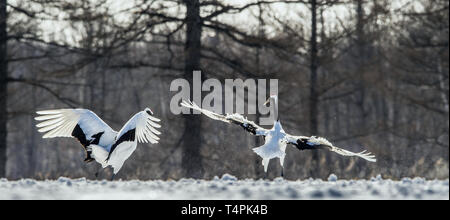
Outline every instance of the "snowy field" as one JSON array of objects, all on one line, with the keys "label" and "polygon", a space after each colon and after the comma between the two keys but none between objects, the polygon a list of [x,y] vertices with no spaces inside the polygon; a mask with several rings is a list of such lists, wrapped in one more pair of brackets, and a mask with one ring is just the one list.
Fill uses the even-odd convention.
[{"label": "snowy field", "polygon": [[427,180],[420,178],[409,179],[405,178],[400,181],[384,180],[380,176],[367,180],[338,180],[335,175],[331,175],[327,181],[318,180],[288,181],[279,178],[272,181],[262,180],[238,180],[230,175],[225,175],[220,178],[215,178],[209,181],[203,180],[183,179],[179,181],[117,181],[113,182],[105,181],[94,181],[83,179],[70,179],[62,177],[57,180],[39,181],[28,179],[16,181],[9,181],[0,178],[0,200],[19,199],[140,199],[178,199],[182,200],[189,199],[229,199],[233,200],[248,199],[264,200],[269,199],[411,199],[436,199],[449,200],[449,180]]}]

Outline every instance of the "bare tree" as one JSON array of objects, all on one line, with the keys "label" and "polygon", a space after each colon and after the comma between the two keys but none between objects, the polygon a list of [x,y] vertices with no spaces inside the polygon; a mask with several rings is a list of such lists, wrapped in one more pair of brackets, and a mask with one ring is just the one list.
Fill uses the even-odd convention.
[{"label": "bare tree", "polygon": [[[185,21],[186,25],[185,56],[185,65],[184,76],[193,86],[192,79],[193,71],[201,70],[200,62],[201,54],[202,20],[200,16],[200,0],[183,0],[186,7],[186,16]],[[202,158],[200,150],[202,145],[201,129],[201,117],[190,115],[184,115],[185,121],[184,126],[185,126],[182,138],[182,153],[183,151],[182,165],[185,170],[187,177],[202,178],[204,170],[203,172]],[[191,91],[191,97],[193,97],[194,88]]]},{"label": "bare tree", "polygon": [[8,73],[7,50],[7,7],[6,0],[1,0],[0,3],[0,177],[5,177],[6,173],[6,169],[7,155],[6,157],[7,149],[7,95]]}]

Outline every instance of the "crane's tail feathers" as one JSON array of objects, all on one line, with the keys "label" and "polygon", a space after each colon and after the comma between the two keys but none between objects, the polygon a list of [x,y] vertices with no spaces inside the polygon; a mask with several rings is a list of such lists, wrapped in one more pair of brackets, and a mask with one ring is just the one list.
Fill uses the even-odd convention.
[{"label": "crane's tail feathers", "polygon": [[255,148],[252,149],[255,153],[263,159],[262,162],[263,167],[264,165],[264,171],[267,172],[268,167],[269,163],[272,158],[280,158],[281,165],[283,166],[283,163],[285,155],[286,155],[284,151],[278,150],[275,151],[270,149],[270,148],[265,145]]},{"label": "crane's tail feathers", "polygon": [[284,158],[286,154],[286,153],[280,150],[271,150],[268,146],[265,145],[255,148],[252,149],[254,152],[262,158],[270,158],[268,159],[277,158]]}]

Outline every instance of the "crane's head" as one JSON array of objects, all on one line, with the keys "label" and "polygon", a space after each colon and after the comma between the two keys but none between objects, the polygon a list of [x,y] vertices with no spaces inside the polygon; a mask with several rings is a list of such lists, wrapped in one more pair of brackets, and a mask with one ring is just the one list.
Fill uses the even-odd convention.
[{"label": "crane's head", "polygon": [[151,116],[153,115],[153,111],[149,108],[147,107],[145,110],[146,113]]},{"label": "crane's head", "polygon": [[273,100],[276,104],[278,100],[278,96],[274,94],[272,94],[267,100],[264,104],[265,105],[269,104],[271,100]]},{"label": "crane's head", "polygon": [[271,112],[275,113],[274,114],[274,121],[279,121],[278,110],[278,96],[276,94],[272,94],[269,98],[264,104],[265,105],[269,104],[270,102],[270,108],[272,108]]}]

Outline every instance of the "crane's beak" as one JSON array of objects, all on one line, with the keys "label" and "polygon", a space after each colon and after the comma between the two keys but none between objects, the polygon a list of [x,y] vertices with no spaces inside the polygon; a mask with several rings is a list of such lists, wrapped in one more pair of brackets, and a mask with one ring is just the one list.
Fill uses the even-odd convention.
[{"label": "crane's beak", "polygon": [[267,100],[264,104],[266,106],[268,106],[266,105],[270,103],[270,98],[268,99]]}]

